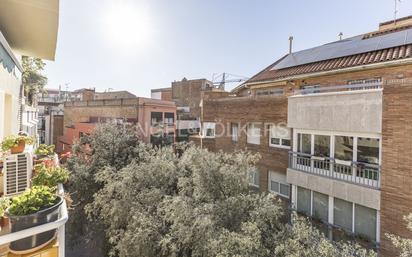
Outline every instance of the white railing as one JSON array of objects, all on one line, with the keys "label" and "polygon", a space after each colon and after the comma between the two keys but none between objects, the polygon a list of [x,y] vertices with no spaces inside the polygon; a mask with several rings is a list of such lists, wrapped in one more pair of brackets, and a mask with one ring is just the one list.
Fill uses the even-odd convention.
[{"label": "white railing", "polygon": [[51,230],[58,229],[58,233],[57,238],[59,247],[58,252],[59,257],[65,257],[65,224],[68,219],[68,214],[66,202],[64,198],[64,188],[60,183],[58,186],[58,194],[63,198],[63,202],[60,208],[59,212],[59,216],[58,220],[48,223],[30,228],[4,235],[0,236],[0,245],[8,244],[14,241],[39,234]]},{"label": "white railing", "polygon": [[381,89],[383,86],[381,82],[376,82],[378,83],[372,83],[350,84],[346,85],[326,86],[315,86],[301,89],[297,90],[294,91],[294,95],[306,95],[310,94],[327,93],[331,92],[350,91],[368,90],[377,89]]},{"label": "white railing", "polygon": [[300,171],[337,180],[345,181],[350,183],[372,188],[376,189],[380,189],[380,171],[381,167],[378,165],[367,163],[355,162],[351,161],[344,164],[334,158],[313,156],[313,155],[295,152],[289,152],[289,168]]}]

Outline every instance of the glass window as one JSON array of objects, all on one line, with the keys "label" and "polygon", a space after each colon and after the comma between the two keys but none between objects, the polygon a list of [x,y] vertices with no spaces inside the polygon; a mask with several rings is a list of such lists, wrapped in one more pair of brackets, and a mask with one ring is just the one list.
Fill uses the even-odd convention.
[{"label": "glass window", "polygon": [[315,135],[314,138],[314,155],[316,156],[325,157],[329,157],[330,155],[330,136],[319,135]]},{"label": "glass window", "polygon": [[336,198],[334,198],[334,225],[338,226],[344,229],[349,232],[352,232],[352,228],[353,212],[352,207],[353,209],[353,204],[350,202]]},{"label": "glass window", "polygon": [[163,113],[161,112],[151,112],[151,124],[153,125],[157,125],[157,124],[162,122],[163,120]]},{"label": "glass window", "polygon": [[309,216],[311,215],[311,191],[307,189],[299,187],[298,186],[297,195],[297,211],[305,214]]},{"label": "glass window", "polygon": [[328,222],[328,195],[316,192],[313,192],[313,216],[325,222]]},{"label": "glass window", "polygon": [[271,125],[270,128],[270,136],[269,145],[272,146],[284,146],[289,147],[290,145],[290,129],[286,128],[285,126],[281,126]]},{"label": "glass window", "polygon": [[255,123],[252,123],[248,125],[247,134],[247,143],[250,144],[255,144],[259,145],[260,143],[260,135],[261,131],[259,125]]},{"label": "glass window", "polygon": [[279,183],[271,180],[270,182],[271,184],[270,190],[274,192],[279,192]]},{"label": "glass window", "polygon": [[368,163],[373,164],[379,164],[379,139],[373,138],[360,138],[362,137],[358,138],[357,147],[357,161],[360,162]]},{"label": "glass window", "polygon": [[254,168],[249,171],[249,183],[254,186],[259,187],[260,183],[259,176],[259,170],[255,168]]},{"label": "glass window", "polygon": [[239,127],[238,123],[231,123],[231,131],[232,141],[237,142],[238,140],[238,125]]},{"label": "glass window", "polygon": [[370,208],[355,204],[355,233],[366,237],[374,241],[376,241],[376,210]]},{"label": "glass window", "polygon": [[165,115],[165,123],[170,126],[174,124],[174,113],[170,113],[166,112]]},{"label": "glass window", "polygon": [[215,123],[211,122],[204,122],[203,125],[203,136],[211,138],[215,137]]},{"label": "glass window", "polygon": [[288,197],[289,197],[290,187],[289,185],[284,184],[280,184],[280,194],[285,196]]},{"label": "glass window", "polygon": [[335,158],[339,160],[348,161],[352,161],[353,159],[353,137],[343,136],[335,136],[335,151],[334,149]]},{"label": "glass window", "polygon": [[311,135],[309,134],[305,134],[299,133],[298,136],[298,152],[307,154],[311,154]]},{"label": "glass window", "polygon": [[286,176],[284,173],[272,171],[269,171],[270,188],[269,189],[270,191],[281,195],[289,198],[289,184],[287,184],[286,180]]}]

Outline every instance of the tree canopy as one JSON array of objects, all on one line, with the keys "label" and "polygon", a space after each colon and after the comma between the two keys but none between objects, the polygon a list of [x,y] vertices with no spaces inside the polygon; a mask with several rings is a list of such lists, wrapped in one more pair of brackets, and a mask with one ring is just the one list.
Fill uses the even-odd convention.
[{"label": "tree canopy", "polygon": [[45,64],[42,59],[38,58],[23,56],[22,59],[22,65],[23,69],[22,78],[22,82],[24,89],[25,95],[27,99],[28,104],[31,105],[35,103],[38,94],[44,92],[44,88],[47,83],[47,77],[40,73],[44,70]]},{"label": "tree canopy", "polygon": [[[375,256],[374,251],[367,251],[354,243],[331,242],[305,219],[292,214],[292,223],[288,222],[288,212],[274,195],[264,193],[260,194],[250,189],[248,182],[248,172],[255,164],[259,156],[244,152],[228,153],[214,153],[192,146],[182,145],[179,152],[173,147],[153,148],[140,142],[133,131],[123,126],[113,125],[104,125],[86,139],[93,151],[84,151],[85,147],[79,146],[69,164],[72,171],[72,183],[70,189],[74,194],[74,200],[78,202],[75,219],[83,222],[83,228],[89,227],[86,233],[99,227],[99,232],[93,235],[102,237],[108,255],[124,257],[134,256],[151,257],[229,257],[320,256]],[[77,229],[71,229],[74,234]]]}]

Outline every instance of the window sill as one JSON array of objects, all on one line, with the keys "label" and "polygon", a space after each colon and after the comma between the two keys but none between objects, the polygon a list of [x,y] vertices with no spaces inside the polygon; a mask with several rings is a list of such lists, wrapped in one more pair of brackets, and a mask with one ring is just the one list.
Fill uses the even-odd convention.
[{"label": "window sill", "polygon": [[290,150],[292,148],[289,146],[277,145],[269,144],[269,147],[274,148],[286,149]]},{"label": "window sill", "polygon": [[278,196],[279,196],[286,199],[290,199],[290,197],[286,195],[284,195],[275,191],[273,191],[269,190],[270,193],[275,195]]}]

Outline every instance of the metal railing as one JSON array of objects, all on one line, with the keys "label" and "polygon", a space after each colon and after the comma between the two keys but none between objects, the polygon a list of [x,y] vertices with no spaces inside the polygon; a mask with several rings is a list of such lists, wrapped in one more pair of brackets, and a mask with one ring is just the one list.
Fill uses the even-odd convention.
[{"label": "metal railing", "polygon": [[379,189],[380,187],[380,166],[375,164],[366,163],[349,161],[341,161],[328,157],[319,157],[308,154],[293,152],[289,152],[289,168],[308,173],[326,177],[372,188]]},{"label": "metal railing", "polygon": [[42,233],[48,231],[56,229],[58,230],[57,235],[58,245],[59,243],[58,256],[61,257],[65,257],[65,224],[68,219],[68,215],[66,202],[64,199],[64,190],[61,184],[58,187],[58,194],[63,197],[63,203],[60,208],[59,213],[59,218],[55,221],[41,225],[33,227],[19,231],[7,234],[0,236],[0,245],[7,244],[17,240]]},{"label": "metal railing", "polygon": [[359,91],[364,90],[381,89],[384,85],[380,82],[376,83],[372,83],[350,84],[346,85],[326,86],[319,86],[307,88],[296,90],[294,91],[294,95],[304,95],[322,93],[336,92],[347,91]]}]

